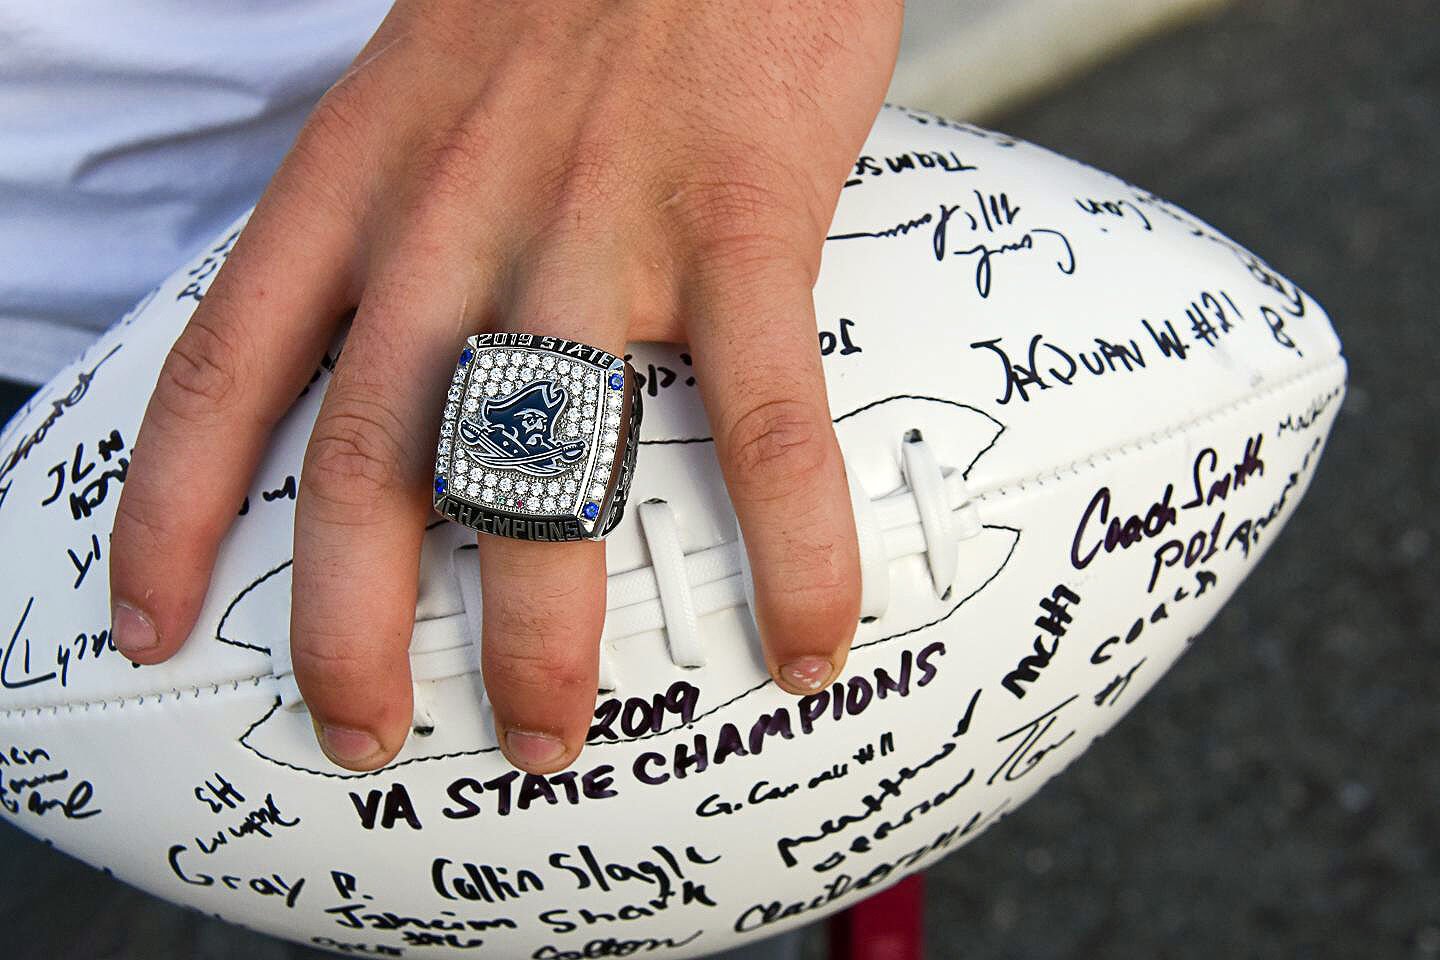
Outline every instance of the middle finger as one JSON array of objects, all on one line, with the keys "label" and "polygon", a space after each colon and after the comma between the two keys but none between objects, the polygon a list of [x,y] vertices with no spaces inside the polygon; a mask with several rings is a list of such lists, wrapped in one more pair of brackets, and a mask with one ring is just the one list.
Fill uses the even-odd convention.
[{"label": "middle finger", "polygon": [[322,404],[306,453],[296,505],[291,640],[295,678],[310,711],[323,749],[338,765],[357,770],[372,770],[389,761],[403,746],[411,726],[413,706],[408,652],[413,631],[421,542],[431,510],[430,488],[438,421],[464,330],[465,273],[399,250],[389,264],[378,265],[364,295]]},{"label": "middle finger", "polygon": [[[483,590],[482,669],[502,751],[515,766],[532,773],[548,773],[568,765],[581,748],[593,713],[598,684],[598,647],[604,618],[606,574],[602,542],[528,542],[481,534],[478,539]],[[561,337],[622,355],[631,310],[619,241],[577,236],[573,239],[543,239],[537,252],[520,258],[508,305],[502,308],[501,327],[507,331]],[[506,496],[572,498],[579,492],[565,485],[583,482],[570,475],[537,479],[517,474]],[[506,394],[522,391],[538,374],[515,373]],[[573,403],[584,402],[574,390]]]}]

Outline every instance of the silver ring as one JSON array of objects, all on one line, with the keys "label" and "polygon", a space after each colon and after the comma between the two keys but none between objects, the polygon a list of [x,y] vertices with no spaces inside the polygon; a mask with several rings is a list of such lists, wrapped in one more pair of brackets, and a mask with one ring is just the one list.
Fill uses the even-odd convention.
[{"label": "silver ring", "polygon": [[621,520],[635,464],[642,407],[636,372],[627,361],[598,348],[563,338],[520,333],[483,333],[468,337],[449,386],[437,450],[433,505],[441,515],[483,533],[533,541],[599,540]]}]

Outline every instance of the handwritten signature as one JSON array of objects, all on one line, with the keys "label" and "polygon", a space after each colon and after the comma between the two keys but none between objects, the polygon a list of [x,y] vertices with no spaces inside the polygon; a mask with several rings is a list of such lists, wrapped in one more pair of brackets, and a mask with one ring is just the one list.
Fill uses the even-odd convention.
[{"label": "handwritten signature", "polygon": [[[906,236],[922,227],[930,227],[931,252],[938,262],[948,257],[975,258],[974,288],[982,299],[988,298],[993,290],[997,258],[1044,249],[1053,251],[1055,266],[1063,275],[1074,275],[1077,261],[1073,246],[1065,232],[1049,227],[1030,227],[1016,237],[1011,231],[1019,220],[1022,208],[1004,192],[987,194],[975,189],[973,203],[940,204],[937,212],[929,212],[880,229],[833,234],[826,241],[865,239],[894,239]],[[950,248],[955,232],[996,238],[961,248]]]},{"label": "handwritten signature", "polygon": [[1001,743],[1018,736],[1022,739],[986,781],[987,786],[993,784],[997,777],[1001,777],[1009,783],[1029,773],[1049,754],[1065,744],[1077,731],[1072,730],[1059,739],[1043,747],[1036,748],[1037,743],[1048,733],[1058,720],[1057,713],[1079,696],[1074,695],[1042,714],[1034,720],[998,738],[997,742]]},{"label": "handwritten signature", "polygon": [[[97,370],[123,346],[117,344],[92,367],[77,374],[76,383],[66,395],[51,401],[51,409],[39,426],[21,439],[19,443],[0,461],[0,480],[4,479],[45,440],[49,432],[69,408],[75,407],[86,395]],[[8,490],[8,484],[0,489],[0,503],[3,503],[4,490]]]},{"label": "handwritten signature", "polygon": [[[42,748],[22,748],[12,746],[9,750],[0,754],[0,768],[21,768],[35,775],[0,778],[0,805],[11,814],[17,814],[23,809],[40,817],[55,809],[68,819],[84,819],[102,813],[99,808],[87,809],[94,796],[94,787],[89,780],[71,780],[69,769],[36,770],[52,763],[50,753]],[[69,793],[59,797],[45,797],[41,789],[60,783],[62,791],[68,785]]]}]

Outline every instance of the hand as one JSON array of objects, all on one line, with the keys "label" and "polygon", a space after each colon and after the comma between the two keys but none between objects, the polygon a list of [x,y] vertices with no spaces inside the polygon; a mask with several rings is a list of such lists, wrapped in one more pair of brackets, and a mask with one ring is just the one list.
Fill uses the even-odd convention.
[{"label": "hand", "polygon": [[[859,613],[859,557],[843,466],[826,402],[812,297],[823,239],[844,181],[879,109],[895,60],[903,11],[900,0],[791,0],[769,4],[507,0],[400,0],[348,71],[318,104],[210,290],[167,358],[142,424],[113,530],[110,568],[116,645],[135,663],[155,664],[175,654],[197,619],[221,538],[236,515],[275,424],[303,388],[346,314],[355,316],[308,445],[296,502],[291,639],[295,675],[329,758],[354,771],[381,767],[403,746],[413,716],[409,660],[422,532],[432,518],[431,475],[444,391],[464,336],[487,328],[571,337],[621,355],[630,340],[687,341],[754,574],[757,619],[769,667],[779,686],[798,695],[823,687],[842,667]],[[531,543],[479,536],[484,603],[483,673],[504,754],[519,768],[540,774],[566,767],[581,750],[594,709],[606,573],[601,543]]]}]

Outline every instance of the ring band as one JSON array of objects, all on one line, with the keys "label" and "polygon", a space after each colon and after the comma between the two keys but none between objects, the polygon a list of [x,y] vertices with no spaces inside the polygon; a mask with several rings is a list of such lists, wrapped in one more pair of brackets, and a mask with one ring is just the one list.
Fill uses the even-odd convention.
[{"label": "ring band", "polygon": [[600,540],[621,520],[635,463],[642,408],[636,373],[628,362],[601,349],[563,338],[520,333],[483,333],[470,336],[459,357],[448,392],[438,444],[434,485],[434,507],[441,515],[483,533],[533,541]]}]

